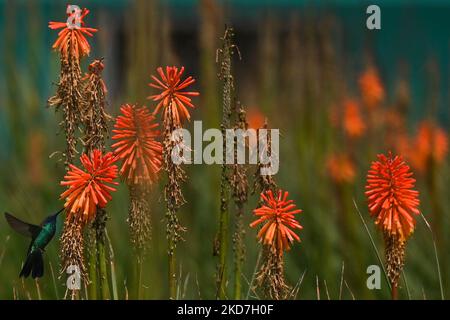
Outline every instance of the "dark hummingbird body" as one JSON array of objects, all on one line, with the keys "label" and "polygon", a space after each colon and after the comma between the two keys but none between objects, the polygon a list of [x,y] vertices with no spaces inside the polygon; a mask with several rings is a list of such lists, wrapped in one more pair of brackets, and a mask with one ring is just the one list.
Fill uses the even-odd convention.
[{"label": "dark hummingbird body", "polygon": [[43,276],[44,272],[44,267],[42,255],[47,245],[52,239],[56,231],[57,216],[64,210],[64,208],[56,213],[47,217],[39,226],[27,223],[15,217],[8,213],[5,213],[5,217],[8,223],[14,230],[23,235],[31,238],[31,242],[29,246],[25,262],[20,273],[19,277],[24,277],[26,278],[31,274],[33,278],[38,278]]}]

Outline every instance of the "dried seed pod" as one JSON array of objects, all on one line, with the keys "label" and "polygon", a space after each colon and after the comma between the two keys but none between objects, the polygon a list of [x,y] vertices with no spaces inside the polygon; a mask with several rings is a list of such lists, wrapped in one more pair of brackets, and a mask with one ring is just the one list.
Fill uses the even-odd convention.
[{"label": "dried seed pod", "polygon": [[149,248],[151,237],[151,232],[152,228],[151,223],[151,216],[150,205],[148,201],[149,196],[148,191],[142,189],[137,186],[130,186],[130,203],[128,220],[131,238],[131,242],[135,250],[139,253],[139,257],[143,256],[142,254]]},{"label": "dried seed pod", "polygon": [[406,242],[399,239],[399,237],[395,235],[388,233],[384,233],[386,266],[386,271],[389,279],[392,285],[398,286],[398,281],[404,266]]},{"label": "dried seed pod", "polygon": [[69,267],[73,266],[77,267],[80,272],[80,276],[84,281],[88,281],[88,278],[86,270],[83,249],[84,249],[83,228],[83,222],[76,217],[74,217],[65,219],[64,224],[63,232],[61,236],[61,274],[65,274]]},{"label": "dried seed pod", "polygon": [[263,249],[262,260],[263,262],[259,271],[256,277],[256,283],[258,287],[262,288],[263,293],[265,298],[270,299],[279,300],[286,299],[290,290],[289,285],[285,282],[284,271],[284,263],[283,254],[279,252],[275,246],[265,245]]},{"label": "dried seed pod", "polygon": [[79,60],[73,59],[65,59],[61,56],[61,67],[60,78],[56,94],[48,99],[48,105],[56,108],[56,112],[62,109],[63,115],[63,119],[59,125],[64,129],[66,140],[65,162],[66,166],[73,161],[77,152],[76,148],[77,142],[76,130],[79,128],[80,124],[81,107],[83,103],[83,93],[81,72]]}]

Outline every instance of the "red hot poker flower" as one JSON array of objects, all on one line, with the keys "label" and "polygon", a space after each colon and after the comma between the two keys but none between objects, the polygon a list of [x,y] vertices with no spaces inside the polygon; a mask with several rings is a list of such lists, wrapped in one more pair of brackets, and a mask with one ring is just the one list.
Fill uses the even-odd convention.
[{"label": "red hot poker flower", "polygon": [[340,183],[351,183],[355,180],[356,172],[355,166],[352,160],[348,154],[344,153],[336,153],[332,154],[328,157],[327,164],[327,168],[330,176],[335,182]]},{"label": "red hot poker flower", "polygon": [[378,161],[373,162],[367,176],[366,195],[368,199],[368,205],[371,216],[375,218],[375,224],[379,226],[384,232],[391,236],[397,236],[402,241],[406,241],[414,230],[415,224],[415,220],[414,216],[419,214],[418,205],[419,207],[418,191],[413,190],[416,180],[412,177],[413,173],[410,171],[410,167],[406,164],[400,156],[393,157],[390,152],[387,156],[382,154],[378,156]]},{"label": "red hot poker flower", "polygon": [[116,155],[123,161],[120,171],[121,176],[126,180],[128,184],[140,184],[138,183],[150,184],[155,181],[162,164],[162,144],[154,139],[159,135],[158,124],[153,122],[155,118],[146,107],[139,108],[133,105],[126,104],[121,107],[121,115],[117,117],[113,132],[114,133],[113,140],[118,140],[112,147]]},{"label": "red hot poker flower", "polygon": [[359,82],[360,89],[364,102],[369,109],[372,109],[378,106],[378,104],[382,102],[385,96],[385,93],[383,85],[377,71],[375,67],[368,67],[365,71],[360,77]]},{"label": "red hot poker flower", "polygon": [[[90,46],[85,36],[86,35],[93,37],[93,33],[99,31],[94,28],[85,27],[84,19],[90,11],[84,7],[80,13],[68,13],[68,16],[79,14],[78,20],[74,23],[64,22],[49,22],[49,28],[53,30],[58,29],[62,29],[59,33],[57,39],[53,45],[52,48],[60,51],[63,58],[68,58],[69,52],[74,58],[78,59],[82,56],[87,56],[90,52]],[[80,25],[76,25],[78,21]]]},{"label": "red hot poker flower", "polygon": [[352,138],[357,138],[363,135],[366,129],[366,126],[363,120],[358,102],[350,99],[344,102],[344,110],[343,127],[347,135]]},{"label": "red hot poker flower", "polygon": [[117,167],[114,163],[116,160],[111,152],[104,155],[100,150],[96,149],[90,155],[84,154],[79,158],[84,169],[81,169],[72,164],[69,164],[69,169],[60,184],[69,188],[61,194],[60,199],[65,199],[65,207],[69,216],[74,215],[79,215],[82,221],[86,223],[92,220],[95,216],[97,207],[104,208],[108,202],[112,199],[111,192],[117,190],[109,185],[117,185],[118,183],[113,181],[118,177]]},{"label": "red hot poker flower", "polygon": [[448,152],[448,141],[446,132],[435,123],[430,121],[425,121],[420,124],[419,130],[415,139],[415,146],[417,154],[418,161],[418,168],[423,171],[431,158],[433,160],[439,164],[443,162]]},{"label": "red hot poker flower", "polygon": [[299,236],[292,230],[304,228],[295,219],[294,215],[303,212],[299,209],[295,209],[295,205],[292,200],[287,200],[289,193],[285,191],[279,190],[277,196],[274,197],[273,192],[270,190],[265,193],[261,193],[261,199],[265,203],[259,208],[255,209],[253,213],[259,218],[250,224],[251,228],[263,223],[263,225],[257,236],[260,240],[260,241],[267,245],[275,246],[280,254],[282,254],[284,250],[289,250],[291,245],[295,240],[300,241]]},{"label": "red hot poker flower", "polygon": [[154,111],[154,114],[158,113],[161,108],[164,108],[164,118],[170,115],[172,117],[174,124],[181,124],[182,119],[190,120],[190,115],[188,109],[185,107],[195,108],[194,107],[189,96],[198,96],[199,92],[187,92],[182,90],[186,88],[195,82],[194,78],[190,76],[182,81],[181,77],[184,72],[184,67],[178,68],[174,66],[172,67],[167,66],[165,72],[162,67],[156,68],[161,80],[152,75],[153,82],[148,85],[152,87],[163,91],[159,94],[150,96],[147,98],[159,102]]}]

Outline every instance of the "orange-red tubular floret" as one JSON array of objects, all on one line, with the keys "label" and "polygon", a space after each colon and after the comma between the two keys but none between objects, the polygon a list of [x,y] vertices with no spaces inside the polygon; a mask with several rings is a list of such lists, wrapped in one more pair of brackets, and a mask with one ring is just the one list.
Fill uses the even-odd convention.
[{"label": "orange-red tubular floret", "polygon": [[254,210],[253,214],[259,218],[250,224],[251,228],[261,224],[263,224],[257,235],[258,238],[263,244],[276,247],[280,255],[285,251],[289,250],[294,241],[300,241],[300,237],[293,231],[296,229],[301,229],[303,228],[295,218],[295,214],[302,213],[301,209],[295,209],[296,207],[292,200],[287,200],[289,193],[280,189],[275,197],[271,189],[265,193],[261,193],[261,199],[264,203],[261,207]]},{"label": "orange-red tubular floret", "polygon": [[183,80],[181,80],[182,75],[184,72],[184,67],[179,68],[177,67],[171,67],[167,66],[165,70],[161,67],[157,68],[160,79],[152,75],[153,82],[148,85],[162,91],[158,94],[147,97],[155,101],[159,101],[153,113],[157,114],[163,107],[164,111],[164,117],[171,116],[175,124],[180,124],[183,119],[190,120],[190,114],[187,107],[194,108],[191,98],[188,96],[198,96],[199,92],[187,91],[182,91],[195,82],[194,78],[190,76]]},{"label": "orange-red tubular floret", "polygon": [[120,170],[120,174],[129,185],[144,184],[149,185],[156,181],[158,172],[160,171],[162,164],[162,147],[161,143],[155,140],[159,135],[159,131],[157,130],[158,124],[154,122],[155,118],[146,107],[137,107],[133,105],[126,104],[121,107],[121,114],[117,117],[113,132],[114,133],[113,140],[118,140],[112,146],[117,157],[122,160],[122,165]]},{"label": "orange-red tubular floret", "polygon": [[69,216],[75,215],[81,218],[82,222],[89,222],[94,218],[98,207],[103,209],[112,198],[111,193],[117,189],[110,186],[119,184],[114,181],[118,176],[117,167],[114,163],[116,160],[113,154],[110,152],[104,155],[100,150],[96,149],[90,155],[84,154],[79,158],[83,168],[81,169],[72,164],[69,164],[69,169],[60,185],[69,187],[66,191],[61,194],[60,199],[65,199],[64,206]]},{"label": "orange-red tubular floret", "polygon": [[415,220],[414,216],[420,213],[418,208],[419,204],[418,191],[414,190],[415,180],[409,166],[403,160],[400,156],[393,157],[390,152],[387,156],[382,154],[378,156],[378,161],[373,162],[367,176],[366,194],[370,213],[375,219],[375,224],[379,226],[384,232],[391,236],[396,236],[402,241],[406,241],[415,229]]}]

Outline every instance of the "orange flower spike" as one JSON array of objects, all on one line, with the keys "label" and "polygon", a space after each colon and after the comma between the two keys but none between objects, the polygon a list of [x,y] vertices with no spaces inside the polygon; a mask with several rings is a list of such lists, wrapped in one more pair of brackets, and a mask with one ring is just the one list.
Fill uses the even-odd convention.
[{"label": "orange flower spike", "polygon": [[285,250],[289,250],[291,245],[295,240],[300,242],[300,238],[293,230],[303,228],[296,219],[294,215],[303,212],[299,209],[295,209],[295,205],[292,200],[287,200],[289,193],[281,190],[278,191],[278,195],[274,197],[273,192],[270,190],[265,193],[261,193],[261,200],[265,202],[261,207],[254,210],[253,214],[259,218],[250,224],[250,227],[254,227],[262,223],[263,225],[257,236],[263,244],[276,246],[280,254]]},{"label": "orange flower spike", "polygon": [[119,185],[114,181],[117,177],[117,166],[114,164],[116,159],[111,152],[104,155],[100,150],[96,149],[89,156],[84,154],[79,158],[84,169],[79,168],[72,164],[69,164],[69,169],[64,177],[64,179],[60,184],[69,188],[61,194],[60,199],[65,199],[64,207],[70,216],[75,215],[80,215],[82,221],[86,223],[92,220],[95,216],[97,207],[104,208],[112,198],[111,193],[116,189],[109,185]]},{"label": "orange flower spike", "polygon": [[444,160],[448,152],[448,140],[446,132],[441,128],[434,123],[429,121],[425,121],[421,123],[416,139],[416,148],[418,152],[424,160],[425,163],[428,158],[431,158],[438,163],[442,163]]},{"label": "orange flower spike", "polygon": [[384,100],[385,94],[384,88],[377,71],[374,67],[369,67],[361,76],[359,80],[359,84],[361,93],[364,101],[367,107],[371,108],[375,108],[378,104]]},{"label": "orange flower spike", "polygon": [[161,143],[155,140],[159,133],[157,129],[158,123],[153,122],[155,118],[146,107],[139,108],[133,105],[126,104],[121,107],[121,115],[117,117],[113,132],[114,133],[113,140],[119,140],[111,146],[118,158],[122,160],[122,165],[120,171],[121,176],[126,180],[128,184],[137,184],[141,183],[150,184],[156,181],[158,173],[162,165],[162,147]]},{"label": "orange flower spike", "polygon": [[401,241],[406,241],[415,229],[415,220],[414,216],[420,213],[418,207],[420,202],[418,198],[419,192],[413,189],[416,180],[412,177],[413,173],[410,171],[410,167],[406,164],[400,156],[393,157],[390,152],[387,156],[382,154],[378,156],[378,161],[373,161],[367,176],[366,195],[371,216],[375,218],[375,224],[379,226],[384,232],[392,236],[398,236]]},{"label": "orange flower spike", "polygon": [[340,183],[351,183],[355,180],[356,172],[355,166],[351,158],[347,154],[343,153],[336,153],[338,154],[333,154],[329,156],[326,164],[330,176],[335,182]]},{"label": "orange flower spike", "polygon": [[157,68],[157,71],[161,79],[159,79],[155,76],[151,76],[154,82],[148,84],[152,87],[162,91],[161,93],[147,97],[155,101],[159,101],[153,113],[157,114],[162,107],[164,110],[164,117],[170,114],[175,124],[180,124],[182,119],[190,120],[190,115],[188,109],[185,107],[195,108],[190,97],[188,96],[198,96],[199,92],[187,91],[181,91],[195,82],[194,78],[190,76],[182,81],[181,77],[184,72],[184,67],[178,68],[174,66],[172,67],[167,66],[165,72],[162,67]]},{"label": "orange flower spike", "polygon": [[344,112],[343,127],[347,135],[352,138],[357,138],[363,135],[366,129],[366,126],[362,118],[361,111],[359,105],[356,101],[352,100],[347,100],[344,105]]},{"label": "orange flower spike", "polygon": [[[87,56],[90,52],[90,46],[85,37],[85,35],[92,37],[94,33],[98,31],[97,29],[93,28],[85,27],[84,19],[90,11],[84,7],[80,13],[73,12],[66,14],[70,17],[72,16],[72,23],[69,23],[70,18],[67,22],[49,22],[49,28],[53,30],[62,29],[58,34],[58,38],[53,45],[52,48],[60,51],[61,55],[65,58],[67,58],[69,54],[69,50],[72,55],[78,60],[81,56]],[[79,15],[78,22],[75,16],[77,13]],[[79,25],[76,23],[79,22]]]}]

